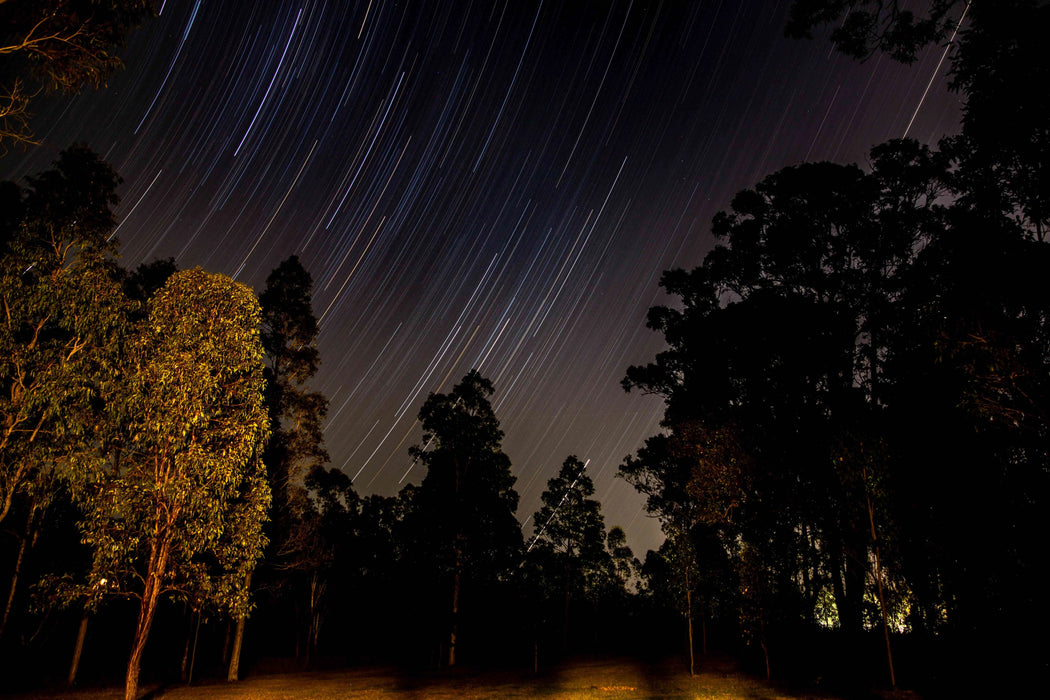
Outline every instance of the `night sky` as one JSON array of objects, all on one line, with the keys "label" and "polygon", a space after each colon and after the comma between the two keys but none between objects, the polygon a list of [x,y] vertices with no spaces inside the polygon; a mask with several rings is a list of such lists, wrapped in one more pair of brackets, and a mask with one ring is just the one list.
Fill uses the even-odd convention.
[{"label": "night sky", "polygon": [[117,219],[124,266],[172,256],[182,269],[200,265],[261,289],[269,272],[288,255],[297,254],[313,277],[322,367],[312,385],[331,401],[325,436],[332,465],[348,472],[359,492],[390,494],[424,476],[407,452],[421,437],[415,417],[428,392],[446,392],[472,367],[495,383],[494,404],[516,476],[525,535],[546,483],[570,453],[587,462],[609,525],[624,525],[637,555],[659,543],[659,525],[645,516],[640,497],[614,474],[623,458],[658,430],[663,402],[619,387],[627,366],[651,361],[663,340],[644,326],[647,308],[665,302],[657,283],[665,268],[697,266],[711,246],[710,219],[738,191],[782,167],[809,160],[863,163],[870,145],[906,134],[930,142],[956,130],[959,99],[946,91],[943,69],[922,101],[942,53],[934,48],[909,68],[877,56],[861,65],[832,53],[827,42],[782,39],[788,0],[622,1],[447,0],[433,3],[368,0],[167,0],[158,16],[132,35],[124,69],[104,89],[38,104],[34,132],[43,145],[0,159],[0,180],[39,172],[73,141],[85,141],[125,178]]}]

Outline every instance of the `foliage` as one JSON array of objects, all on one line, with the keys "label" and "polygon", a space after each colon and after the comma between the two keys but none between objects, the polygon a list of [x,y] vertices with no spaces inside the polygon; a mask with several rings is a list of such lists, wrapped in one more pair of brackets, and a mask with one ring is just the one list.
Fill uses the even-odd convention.
[{"label": "foliage", "polygon": [[829,37],[837,49],[848,56],[862,60],[879,51],[887,53],[896,60],[906,63],[915,62],[919,51],[930,43],[944,39],[954,27],[957,17],[952,16],[954,10],[964,4],[962,0],[929,0],[925,12],[916,13],[896,1],[872,0],[794,0],[784,33],[793,38],[810,38],[812,30],[820,25],[837,24]]},{"label": "foliage", "polygon": [[142,602],[128,674],[127,693],[134,697],[140,657],[160,596],[176,592],[198,609],[207,603],[240,616],[251,606],[245,584],[266,543],[262,532],[270,497],[260,456],[269,426],[263,402],[262,349],[258,336],[259,307],[251,290],[228,279],[196,269],[174,274],[150,302],[148,316],[129,342],[124,372],[109,401],[110,420],[127,431],[128,443],[115,445],[110,460],[87,453],[80,457],[73,472],[74,494],[84,512],[82,531],[94,557],[87,588],[93,600],[108,595],[133,596]]},{"label": "foliage", "polygon": [[[438,626],[448,630],[448,664],[454,666],[457,630],[460,616],[461,593],[473,591],[475,610],[520,561],[522,535],[514,514],[518,503],[509,459],[501,449],[503,433],[488,398],[493,392],[492,384],[475,370],[468,373],[448,394],[430,394],[418,414],[423,427],[423,445],[411,448],[411,454],[427,466],[427,473],[415,496],[404,525],[411,561],[436,582],[436,601],[451,601],[450,607],[434,602],[449,612],[448,623]],[[470,604],[470,595],[463,595],[462,601]]]},{"label": "foliage", "polygon": [[0,4],[0,154],[13,143],[32,144],[33,140],[29,127],[31,102],[42,92],[64,91],[72,94],[87,85],[98,87],[104,85],[107,77],[122,65],[118,53],[123,47],[128,33],[154,12],[153,0],[10,0]]},{"label": "foliage", "polygon": [[115,191],[121,178],[85,146],[74,146],[61,153],[52,169],[27,179],[26,187],[4,182],[5,207],[0,240],[0,295],[2,302],[0,325],[0,522],[5,518],[17,493],[31,488],[40,471],[52,468],[72,451],[84,449],[96,439],[98,399],[114,372],[128,307],[121,293],[117,270],[111,258],[116,244],[109,238],[115,222],[111,209],[117,202]]}]

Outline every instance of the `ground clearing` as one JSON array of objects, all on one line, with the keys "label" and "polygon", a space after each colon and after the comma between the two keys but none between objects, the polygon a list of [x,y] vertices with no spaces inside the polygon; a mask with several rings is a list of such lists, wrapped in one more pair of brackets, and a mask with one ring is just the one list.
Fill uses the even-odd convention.
[{"label": "ground clearing", "polygon": [[[406,674],[393,669],[376,668],[250,676],[237,684],[206,682],[190,686],[178,685],[144,688],[144,697],[154,700],[189,700],[195,698],[222,700],[317,700],[342,699],[380,700],[406,698],[412,700],[449,700],[551,698],[617,700],[722,698],[727,699],[772,700],[834,697],[825,694],[791,692],[738,672],[729,661],[709,659],[694,678],[676,661],[646,663],[631,659],[577,660],[538,676],[530,674],[462,669]],[[32,695],[57,700],[118,700],[124,696],[120,688],[81,690]]]}]

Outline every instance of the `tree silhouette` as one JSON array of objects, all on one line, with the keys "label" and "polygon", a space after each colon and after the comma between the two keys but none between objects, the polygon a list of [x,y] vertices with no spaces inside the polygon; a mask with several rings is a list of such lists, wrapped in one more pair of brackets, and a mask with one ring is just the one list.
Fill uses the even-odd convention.
[{"label": "tree silhouette", "polygon": [[574,455],[566,458],[558,474],[548,481],[546,490],[541,494],[542,506],[533,517],[535,535],[529,549],[548,550],[552,565],[561,570],[560,588],[562,593],[562,650],[568,649],[570,608],[573,595],[596,594],[598,579],[611,562],[605,549],[605,530],[600,503],[589,497],[594,495],[593,482],[585,472],[585,465]]},{"label": "tree silhouette", "polygon": [[420,562],[434,577],[447,603],[447,664],[456,665],[459,626],[462,606],[472,591],[479,602],[518,561],[522,544],[521,532],[514,514],[518,501],[509,459],[501,450],[503,434],[488,399],[493,392],[492,384],[473,369],[447,394],[431,394],[420,409],[419,419],[423,427],[423,445],[412,448],[411,454],[427,466],[427,473],[418,490],[406,526],[414,539],[412,545]]}]

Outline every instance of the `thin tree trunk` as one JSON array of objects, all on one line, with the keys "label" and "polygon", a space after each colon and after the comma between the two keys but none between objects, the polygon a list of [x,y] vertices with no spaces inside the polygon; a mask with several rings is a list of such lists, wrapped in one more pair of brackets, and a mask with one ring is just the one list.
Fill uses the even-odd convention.
[{"label": "thin tree trunk", "polygon": [[13,604],[20,572],[28,542],[31,536],[36,507],[31,507],[26,521],[25,530],[20,540],[19,547],[12,575],[9,592],[4,610],[2,619],[0,619],[0,638],[2,638]]},{"label": "thin tree trunk", "polygon": [[566,653],[568,649],[568,638],[570,607],[571,591],[570,587],[571,575],[571,552],[567,552],[564,576],[564,592],[563,609],[562,632],[562,654]]},{"label": "thin tree trunk", "polygon": [[701,601],[700,605],[702,642],[702,653],[705,657],[708,653],[707,646],[706,612],[706,610],[703,601]]},{"label": "thin tree trunk", "polygon": [[461,580],[461,547],[458,536],[455,548],[455,564],[453,578],[452,603],[448,657],[448,667],[454,667],[456,662],[456,646],[458,627],[458,615]]},{"label": "thin tree trunk", "polygon": [[190,649],[192,637],[193,623],[193,617],[194,611],[191,610],[189,615],[184,644],[184,649],[180,664],[180,681],[184,683],[188,682],[188,668]]},{"label": "thin tree trunk", "polygon": [[236,630],[234,635],[227,678],[227,681],[234,682],[239,679],[239,665],[246,617],[242,615],[237,619],[236,626]]},{"label": "thin tree trunk", "polygon": [[[239,667],[246,619],[246,615],[242,615],[237,618],[236,629],[233,640],[227,676],[227,681],[234,682],[239,679]],[[250,591],[252,575],[250,572],[246,577],[245,588]]]},{"label": "thin tree trunk", "polygon": [[[874,520],[874,509],[869,493],[867,499],[867,505],[875,558],[877,590],[883,627],[889,674],[892,688],[896,691],[895,673],[893,659],[882,580],[880,551],[877,536]],[[866,484],[866,472],[864,475]]]},{"label": "thin tree trunk", "polygon": [[4,610],[2,619],[0,619],[0,638],[2,638],[12,608],[21,567],[24,557],[27,538],[24,536],[20,538],[19,550],[16,557],[14,569],[12,574],[9,592]]},{"label": "thin tree trunk", "polygon": [[764,631],[764,619],[760,619],[760,638],[759,636],[760,645],[764,655],[766,674],[766,680],[771,681],[771,666],[769,654]]},{"label": "thin tree trunk", "polygon": [[186,681],[187,685],[192,683],[196,655],[197,645],[199,635],[199,630],[201,622],[201,616],[199,611],[195,611],[196,617],[196,622],[190,659],[189,668]]},{"label": "thin tree trunk", "polygon": [[67,685],[71,686],[75,683],[88,626],[89,618],[89,611],[85,605],[82,615],[79,626],[73,654],[67,678]]},{"label": "thin tree trunk", "polygon": [[692,605],[689,572],[686,568],[685,577],[686,609],[686,613],[688,637],[689,661],[689,666],[690,676],[695,676],[695,665],[693,631],[692,610]]}]

